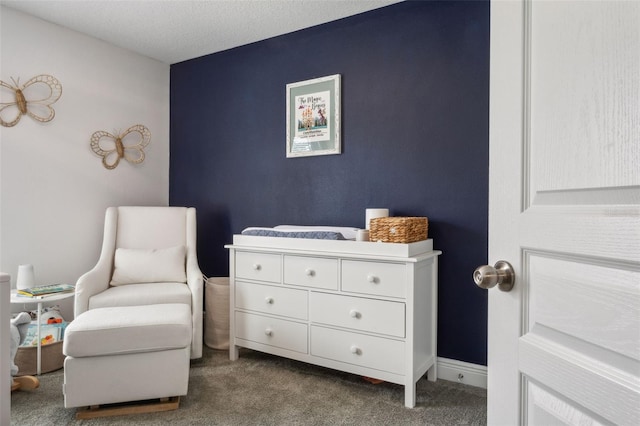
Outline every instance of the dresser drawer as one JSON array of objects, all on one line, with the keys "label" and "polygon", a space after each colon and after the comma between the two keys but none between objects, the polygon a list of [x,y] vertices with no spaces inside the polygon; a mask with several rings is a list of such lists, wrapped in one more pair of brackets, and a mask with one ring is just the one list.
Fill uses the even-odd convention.
[{"label": "dresser drawer", "polygon": [[405,337],[405,303],[399,302],[387,301],[339,295],[316,292],[310,292],[310,322],[318,323],[399,337]]},{"label": "dresser drawer", "polygon": [[311,354],[315,356],[389,372],[397,374],[404,375],[405,351],[405,342],[366,335],[316,326],[311,326]]},{"label": "dresser drawer", "polygon": [[236,269],[236,277],[240,278],[279,283],[281,282],[281,259],[280,255],[272,254],[249,252],[242,252],[240,251],[235,253]]},{"label": "dresser drawer", "polygon": [[384,263],[376,262],[343,260],[341,277],[342,279],[342,290],[350,292],[402,298],[406,297],[407,278],[406,274],[407,268],[405,264]]},{"label": "dresser drawer", "polygon": [[308,316],[307,290],[297,290],[283,287],[237,281],[235,287],[235,306],[238,308],[306,320]]},{"label": "dresser drawer", "polygon": [[338,289],[338,259],[332,258],[297,256],[284,255],[284,283],[291,285],[296,285],[317,288],[336,290]]},{"label": "dresser drawer", "polygon": [[235,312],[235,337],[246,340],[293,351],[304,353],[308,353],[307,347],[308,333],[308,329],[306,324],[295,322],[264,316],[242,312]]}]

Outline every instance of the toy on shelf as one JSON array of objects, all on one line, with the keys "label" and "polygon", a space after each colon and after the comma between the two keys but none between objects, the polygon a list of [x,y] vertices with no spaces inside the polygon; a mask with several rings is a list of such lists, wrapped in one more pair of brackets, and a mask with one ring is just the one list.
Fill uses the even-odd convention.
[{"label": "toy on shelf", "polygon": [[[14,361],[20,343],[25,339],[27,330],[31,319],[30,313],[22,312],[11,320],[11,372],[12,376],[18,373],[18,368]],[[11,391],[20,390],[20,389],[29,390],[34,389],[39,387],[39,379],[33,376],[18,376],[20,377],[12,377]]]}]

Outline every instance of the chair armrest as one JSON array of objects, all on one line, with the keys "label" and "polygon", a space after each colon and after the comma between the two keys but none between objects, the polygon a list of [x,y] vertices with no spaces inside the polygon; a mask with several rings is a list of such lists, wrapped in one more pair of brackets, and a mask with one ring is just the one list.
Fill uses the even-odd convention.
[{"label": "chair armrest", "polygon": [[77,317],[81,314],[89,309],[89,299],[95,295],[106,290],[109,286],[111,275],[111,271],[112,267],[110,262],[99,262],[95,267],[81,276],[76,283],[75,290],[74,317]]},{"label": "chair armrest", "polygon": [[190,289],[192,296],[192,328],[193,332],[192,336],[191,355],[191,359],[202,358],[203,332],[203,311],[204,307],[203,303],[204,285],[202,273],[198,265],[197,256],[194,251],[190,250],[187,255],[186,267],[187,283]]},{"label": "chair armrest", "polygon": [[105,220],[103,242],[99,259],[95,267],[80,277],[76,283],[74,309],[74,317],[78,316],[89,309],[89,299],[93,296],[108,289],[111,279],[113,267],[113,258],[115,250],[115,243],[118,213],[116,207],[109,207],[105,214]]}]

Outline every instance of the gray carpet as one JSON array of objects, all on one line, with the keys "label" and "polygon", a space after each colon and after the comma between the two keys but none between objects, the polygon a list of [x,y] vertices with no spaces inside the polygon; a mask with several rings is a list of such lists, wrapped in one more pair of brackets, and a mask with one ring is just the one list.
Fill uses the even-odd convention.
[{"label": "gray carpet", "polygon": [[241,350],[240,359],[235,362],[228,361],[228,351],[217,351],[205,347],[203,359],[192,362],[188,396],[182,397],[180,408],[174,411],[75,421],[75,409],[64,409],[62,390],[63,370],[42,375],[40,388],[30,391],[19,391],[12,394],[11,425],[125,425],[137,423],[143,425],[413,425],[486,425],[486,390],[442,380],[432,383],[423,378],[418,382],[416,408],[410,409],[404,408],[404,386],[387,383],[372,385],[358,376],[247,350]]}]

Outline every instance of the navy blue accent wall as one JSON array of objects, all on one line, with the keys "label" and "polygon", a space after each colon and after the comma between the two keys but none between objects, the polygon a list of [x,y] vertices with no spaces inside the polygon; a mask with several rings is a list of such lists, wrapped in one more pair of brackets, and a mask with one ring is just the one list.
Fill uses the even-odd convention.
[{"label": "navy blue accent wall", "polygon": [[[245,227],[289,224],[363,227],[366,207],[389,207],[393,216],[428,216],[430,237],[443,253],[439,265],[438,356],[486,365],[487,294],[473,284],[472,271],[487,260],[489,69],[489,2],[410,1],[219,53],[176,64],[171,66],[170,204],[197,207],[199,264],[207,276],[228,276],[228,252],[222,247]],[[334,74],[342,75],[342,155],[285,158],[285,84]]]}]

